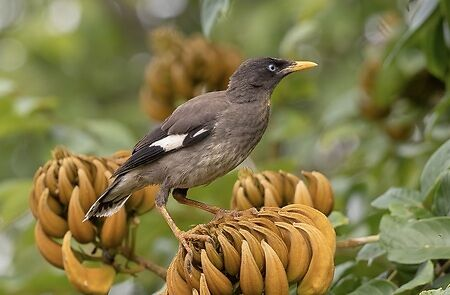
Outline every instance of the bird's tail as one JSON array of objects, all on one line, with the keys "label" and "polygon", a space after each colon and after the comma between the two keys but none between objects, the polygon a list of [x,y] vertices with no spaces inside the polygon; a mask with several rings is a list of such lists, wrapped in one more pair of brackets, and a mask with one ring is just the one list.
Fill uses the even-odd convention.
[{"label": "bird's tail", "polygon": [[114,196],[113,191],[117,184],[116,180],[112,185],[108,187],[105,191],[96,201],[90,208],[86,214],[83,222],[90,219],[92,216],[99,217],[110,216],[119,211],[119,210],[125,203],[132,194],[124,195],[120,195]]}]

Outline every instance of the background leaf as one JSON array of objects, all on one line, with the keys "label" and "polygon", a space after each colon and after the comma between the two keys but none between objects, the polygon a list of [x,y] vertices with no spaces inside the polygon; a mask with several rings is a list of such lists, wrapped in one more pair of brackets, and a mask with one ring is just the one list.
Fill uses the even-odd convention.
[{"label": "background leaf", "polygon": [[426,164],[422,172],[420,180],[421,191],[427,195],[431,192],[430,191],[439,180],[439,179],[445,170],[449,169],[450,165],[450,140],[448,140],[432,155]]},{"label": "background leaf", "polygon": [[201,22],[204,35],[209,36],[214,25],[217,20],[221,15],[225,14],[228,9],[230,4],[230,0],[201,0]]},{"label": "background leaf", "polygon": [[434,276],[434,266],[432,262],[431,261],[427,261],[420,266],[415,276],[412,280],[405,284],[399,287],[394,293],[395,294],[399,294],[406,291],[411,290],[419,286],[421,286],[429,283],[433,280]]},{"label": "background leaf", "polygon": [[374,279],[362,285],[358,288],[349,294],[350,295],[365,295],[369,294],[374,295],[385,295],[394,294],[394,292],[397,287],[391,282],[386,280]]},{"label": "background leaf", "polygon": [[417,264],[432,259],[446,259],[450,258],[450,217],[437,217],[421,220],[407,221],[389,216],[384,216],[381,221],[380,226],[380,245],[387,251],[388,259],[391,261],[406,264]]}]

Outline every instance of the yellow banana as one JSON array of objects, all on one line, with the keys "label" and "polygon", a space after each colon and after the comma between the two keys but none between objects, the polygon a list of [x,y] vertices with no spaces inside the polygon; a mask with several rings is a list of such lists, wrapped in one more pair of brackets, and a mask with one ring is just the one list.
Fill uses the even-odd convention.
[{"label": "yellow banana", "polygon": [[300,281],[306,273],[308,269],[311,257],[308,243],[300,232],[292,225],[287,223],[281,222],[276,222],[276,225],[283,229],[287,232],[286,236],[288,236],[289,245],[288,260],[288,265],[286,269],[287,278],[290,283]]},{"label": "yellow banana", "polygon": [[52,265],[61,269],[64,269],[62,256],[61,245],[49,237],[43,230],[39,222],[37,220],[34,233],[37,247],[43,257]]},{"label": "yellow banana", "polygon": [[314,204],[314,207],[326,215],[332,212],[334,201],[333,194],[330,182],[328,180],[324,175],[316,171],[310,172],[303,171],[302,174],[308,179],[309,183],[308,188],[311,194],[312,200]]},{"label": "yellow banana", "polygon": [[326,243],[329,247],[333,255],[334,255],[336,247],[336,235],[333,227],[326,216],[321,212],[313,208],[306,205],[298,204],[293,204],[284,207],[281,211],[294,212],[302,214],[306,216],[311,219],[314,223],[315,227],[316,227],[321,231],[325,238]]},{"label": "yellow banana", "polygon": [[300,180],[295,188],[294,201],[293,203],[298,204],[302,204],[314,207],[314,205],[310,194],[304,182]]},{"label": "yellow banana", "polygon": [[80,204],[79,189],[77,185],[73,190],[68,209],[68,225],[71,232],[73,236],[78,242],[83,243],[88,243],[94,240],[96,235],[95,229],[90,220],[83,222],[85,214]]},{"label": "yellow banana", "polygon": [[259,269],[262,270],[264,265],[264,253],[259,241],[249,232],[243,229],[240,229],[239,232],[243,235],[245,239],[243,242],[246,242],[248,247],[250,248],[253,258]]},{"label": "yellow banana", "polygon": [[281,206],[281,202],[280,204],[279,201],[276,196],[276,194],[271,188],[267,187],[265,187],[264,192],[264,206],[267,207],[279,207]]},{"label": "yellow banana", "polygon": [[183,278],[181,277],[175,264],[177,264],[177,259],[174,259],[168,269],[167,274],[167,286],[168,294],[172,295],[176,294],[185,295],[191,295],[192,293],[191,288]]},{"label": "yellow banana", "polygon": [[127,225],[127,220],[126,211],[123,206],[117,213],[113,215],[106,218],[103,224],[100,234],[100,240],[102,245],[106,248],[114,248],[120,246],[123,240],[127,233],[128,226]]},{"label": "yellow banana", "polygon": [[229,279],[215,267],[209,259],[204,248],[201,251],[201,261],[202,269],[206,279],[207,285],[212,295],[227,295],[232,294],[233,287]]},{"label": "yellow banana", "polygon": [[262,233],[265,237],[266,242],[267,242],[279,258],[284,268],[286,268],[288,263],[288,250],[286,245],[282,239],[277,235],[268,229],[264,228],[265,227],[255,225],[253,228],[256,231]]},{"label": "yellow banana", "polygon": [[63,204],[68,205],[69,203],[73,188],[73,185],[70,180],[75,178],[69,178],[68,174],[66,173],[70,170],[67,167],[68,164],[64,165],[67,161],[66,162],[64,158],[63,165],[59,169],[58,174],[58,185],[59,199]]},{"label": "yellow banana", "polygon": [[222,229],[224,231],[230,235],[232,237],[235,249],[237,249],[238,252],[241,253],[241,247],[243,239],[243,238],[239,232],[238,229],[236,229],[230,226],[223,226]]},{"label": "yellow banana", "polygon": [[265,267],[266,271],[265,276],[265,284],[264,288],[265,294],[272,295],[284,295],[289,293],[288,282],[283,264],[280,260],[277,254],[271,246],[263,240],[261,241],[261,245],[263,249],[265,257]]},{"label": "yellow banana", "polygon": [[243,210],[248,209],[253,207],[254,206],[250,203],[245,195],[243,187],[239,187],[235,196],[235,202],[236,206],[233,208],[238,208],[241,210]]},{"label": "yellow banana", "polygon": [[245,185],[245,190],[247,198],[251,204],[255,207],[259,207],[263,205],[263,198],[262,193],[258,188],[255,183],[253,176],[247,176],[243,181],[244,187]]},{"label": "yellow banana", "polygon": [[63,159],[62,164],[62,168],[63,166],[65,170],[66,168],[66,173],[69,179],[73,179],[72,180],[76,178],[77,168],[73,161],[73,158],[71,157],[67,157]]},{"label": "yellow banana", "polygon": [[106,166],[105,168],[104,164],[97,159],[94,158],[92,162],[94,164],[95,168],[94,190],[96,196],[100,196],[107,187],[108,185],[108,180],[105,176]]},{"label": "yellow banana", "polygon": [[218,235],[218,240],[221,246],[224,258],[223,257],[224,263],[224,267],[228,274],[235,275],[239,272],[240,264],[240,256],[238,252],[236,250],[226,238],[226,237],[221,234]]},{"label": "yellow banana", "polygon": [[283,182],[283,180],[280,174],[276,172],[268,170],[267,171],[263,171],[262,174],[265,178],[267,178],[269,182],[273,185],[277,192],[279,192],[280,195],[283,200],[285,194]]},{"label": "yellow banana", "polygon": [[58,215],[52,210],[48,204],[49,194],[49,190],[46,188],[43,192],[39,201],[38,208],[38,214],[40,223],[45,233],[51,237],[62,238],[68,230],[68,225],[65,219]]},{"label": "yellow banana", "polygon": [[135,212],[141,203],[142,203],[144,195],[144,189],[140,189],[142,190],[135,191],[128,200],[125,204],[127,211],[131,211],[135,210]]},{"label": "yellow banana", "polygon": [[213,263],[216,268],[220,270],[224,267],[222,258],[219,253],[218,253],[214,247],[210,242],[206,242],[205,245],[205,249],[209,259]]},{"label": "yellow banana", "polygon": [[77,168],[77,172],[79,175],[79,170],[83,170],[85,173],[87,177],[87,179],[93,179],[93,177],[91,173],[89,165],[85,163],[85,161],[79,157],[72,157],[73,162]]},{"label": "yellow banana", "polygon": [[259,174],[257,174],[257,178],[258,178],[262,186],[266,189],[265,191],[266,193],[267,189],[271,190],[272,193],[275,200],[278,205],[278,208],[282,203],[283,205],[283,199],[282,195],[275,186],[271,183],[263,176]]},{"label": "yellow banana", "polygon": [[240,272],[239,277],[240,287],[243,293],[247,295],[259,295],[263,293],[264,285],[263,279],[261,274],[260,269],[255,260],[253,256],[247,241],[243,241],[242,248],[241,259]]},{"label": "yellow banana", "polygon": [[72,236],[69,230],[64,237],[62,247],[62,251],[64,267],[66,275],[73,286],[75,286],[80,292],[88,294],[106,294],[110,289],[115,277],[115,271],[112,266],[104,264],[98,267],[87,267],[80,263],[72,251],[71,246],[71,238]]},{"label": "yellow banana", "polygon": [[140,215],[145,213],[154,208],[156,195],[157,194],[159,190],[159,186],[157,185],[151,185],[144,188],[144,195],[142,201],[137,209],[137,213]]},{"label": "yellow banana", "polygon": [[307,271],[301,282],[298,284],[297,294],[306,295],[313,295],[325,294],[332,281],[334,272],[334,259],[333,254],[330,250],[325,241],[325,238],[321,232],[315,227],[311,225],[299,223],[293,224],[309,242],[311,249],[311,261]]},{"label": "yellow banana", "polygon": [[45,174],[45,183],[46,187],[48,187],[51,194],[55,195],[58,187],[56,175],[58,171],[59,167],[57,163],[57,162],[54,161],[49,167]]},{"label": "yellow banana", "polygon": [[199,294],[202,295],[211,295],[211,294],[207,285],[206,279],[204,274],[201,274],[200,281],[200,290]]},{"label": "yellow banana", "polygon": [[93,187],[90,181],[90,179],[86,171],[82,169],[78,169],[78,183],[79,187],[80,203],[83,209],[83,211],[87,212],[92,205],[96,200],[97,196]]},{"label": "yellow banana", "polygon": [[293,202],[293,200],[295,192],[296,183],[294,184],[291,178],[292,176],[296,178],[296,176],[295,175],[289,176],[288,173],[285,172],[281,170],[279,170],[279,172],[282,177],[284,189],[284,199],[286,204],[294,203]]}]

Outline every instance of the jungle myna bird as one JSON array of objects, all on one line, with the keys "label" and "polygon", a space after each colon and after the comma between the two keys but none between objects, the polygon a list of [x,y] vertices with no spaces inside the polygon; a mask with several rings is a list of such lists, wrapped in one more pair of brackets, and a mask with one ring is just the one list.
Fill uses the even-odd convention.
[{"label": "jungle myna bird", "polygon": [[186,234],[177,227],[167,211],[166,205],[170,191],[178,202],[200,208],[215,214],[222,209],[186,198],[188,189],[197,186],[207,184],[235,168],[249,155],[261,138],[268,124],[270,112],[270,98],[273,91],[282,78],[291,73],[316,66],[314,62],[294,61],[266,57],[250,59],[242,63],[232,76],[226,90],[206,93],[192,99],[179,106],[160,126],[149,133],[136,144],[131,156],[113,175],[114,181],[92,206],[85,216],[85,220],[95,216],[99,217],[113,215],[126,202],[132,192],[152,184],[161,184],[155,202],[157,207],[182,245],[188,250],[186,239],[203,238]]}]

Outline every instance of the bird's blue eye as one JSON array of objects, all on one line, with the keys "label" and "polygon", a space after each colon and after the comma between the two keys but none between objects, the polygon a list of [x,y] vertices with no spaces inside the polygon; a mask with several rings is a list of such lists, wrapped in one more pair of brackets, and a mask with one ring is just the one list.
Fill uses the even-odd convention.
[{"label": "bird's blue eye", "polygon": [[269,71],[274,72],[278,69],[277,68],[274,64],[269,64],[267,68],[268,68]]}]

